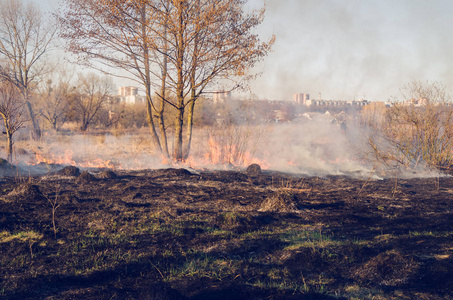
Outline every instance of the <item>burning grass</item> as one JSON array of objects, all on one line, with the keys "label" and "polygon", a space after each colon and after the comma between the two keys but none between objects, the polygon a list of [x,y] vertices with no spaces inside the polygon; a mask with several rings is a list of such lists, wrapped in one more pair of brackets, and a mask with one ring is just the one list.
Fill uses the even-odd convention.
[{"label": "burning grass", "polygon": [[[326,116],[321,116],[314,124],[246,125],[232,125],[196,128],[191,148],[191,154],[180,167],[187,167],[204,170],[208,169],[241,170],[252,165],[260,166],[260,170],[249,169],[258,175],[263,170],[276,170],[300,174],[314,175],[337,174],[356,174],[357,176],[370,175],[370,168],[366,165],[358,162],[350,145],[354,144],[345,133]],[[105,132],[100,133],[82,134],[67,132],[46,132],[40,141],[19,140],[15,142],[15,156],[12,164],[19,166],[23,173],[40,174],[46,173],[57,165],[70,165],[85,169],[98,168],[117,170],[139,170],[153,168],[165,168],[171,166],[171,162],[166,159],[151,144],[148,131],[144,129],[121,135]],[[301,135],[301,128],[305,128],[305,134]]]}]

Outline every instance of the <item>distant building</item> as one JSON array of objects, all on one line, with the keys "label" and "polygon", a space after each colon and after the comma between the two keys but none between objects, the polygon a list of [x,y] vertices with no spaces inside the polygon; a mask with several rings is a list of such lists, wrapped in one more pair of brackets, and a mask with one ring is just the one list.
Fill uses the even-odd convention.
[{"label": "distant building", "polygon": [[370,104],[370,101],[361,99],[358,100],[348,101],[348,105],[349,104],[353,106],[365,106]]},{"label": "distant building", "polygon": [[293,101],[296,103],[306,105],[308,104],[306,104],[309,99],[309,94],[303,93],[298,93],[293,95]]},{"label": "distant building", "polygon": [[125,87],[120,87],[118,90],[118,95],[124,97],[130,96],[133,95],[138,95],[138,88],[136,87],[129,86]]},{"label": "distant building", "polygon": [[428,103],[428,99],[426,98],[422,98],[416,99],[412,98],[412,99],[406,101],[407,106],[408,105],[420,107],[418,106],[426,106]]},{"label": "distant building", "polygon": [[230,102],[231,100],[231,92],[219,91],[215,92],[214,93],[213,98],[213,102],[216,103],[223,103]]},{"label": "distant building", "polygon": [[371,101],[361,99],[359,100],[346,101],[342,100],[321,100],[309,99],[309,98],[308,94],[296,94],[293,96],[294,102],[307,106],[327,106],[332,107],[353,106],[364,106],[368,105]]},{"label": "distant building", "polygon": [[118,89],[118,93],[120,100],[120,102],[123,102],[129,104],[133,104],[144,103],[145,101],[145,97],[143,96],[139,96],[138,93],[138,88],[136,87],[128,86],[126,87],[121,87]]}]

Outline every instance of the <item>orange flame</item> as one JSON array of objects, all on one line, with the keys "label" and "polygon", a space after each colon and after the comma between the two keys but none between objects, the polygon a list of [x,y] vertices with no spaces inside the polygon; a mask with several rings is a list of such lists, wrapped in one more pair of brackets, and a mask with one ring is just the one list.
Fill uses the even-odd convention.
[{"label": "orange flame", "polygon": [[70,150],[66,150],[64,154],[60,155],[56,155],[49,153],[51,154],[44,155],[40,153],[35,153],[35,157],[33,161],[28,164],[33,165],[43,163],[48,164],[52,164],[71,165],[86,168],[107,168],[114,169],[119,167],[115,165],[109,160],[95,159],[91,161],[86,161],[76,162],[73,158],[73,152]]},{"label": "orange flame", "polygon": [[[243,149],[237,145],[233,144],[228,144],[222,145],[218,142],[211,136],[208,141],[209,151],[205,153],[203,158],[201,164],[205,165],[227,165],[237,167],[246,167],[253,163],[260,164],[264,168],[268,167],[267,163],[256,158],[250,152]],[[192,160],[189,162],[192,164],[198,164]]]}]

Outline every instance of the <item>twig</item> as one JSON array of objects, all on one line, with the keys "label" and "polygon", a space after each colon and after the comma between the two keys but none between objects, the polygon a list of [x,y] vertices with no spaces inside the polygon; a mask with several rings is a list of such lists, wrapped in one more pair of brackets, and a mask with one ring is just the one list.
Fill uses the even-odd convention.
[{"label": "twig", "polygon": [[162,273],[159,269],[159,268],[156,267],[158,266],[154,265],[149,259],[149,262],[159,273],[163,280],[165,280],[165,278]]}]

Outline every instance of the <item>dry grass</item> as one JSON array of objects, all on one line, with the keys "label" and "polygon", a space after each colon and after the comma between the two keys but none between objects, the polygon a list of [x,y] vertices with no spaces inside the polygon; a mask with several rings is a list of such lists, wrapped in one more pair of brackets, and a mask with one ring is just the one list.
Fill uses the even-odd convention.
[{"label": "dry grass", "polygon": [[285,188],[281,188],[274,192],[271,196],[267,197],[261,205],[259,211],[266,212],[298,212],[297,205],[297,198],[295,193],[291,189]]}]

